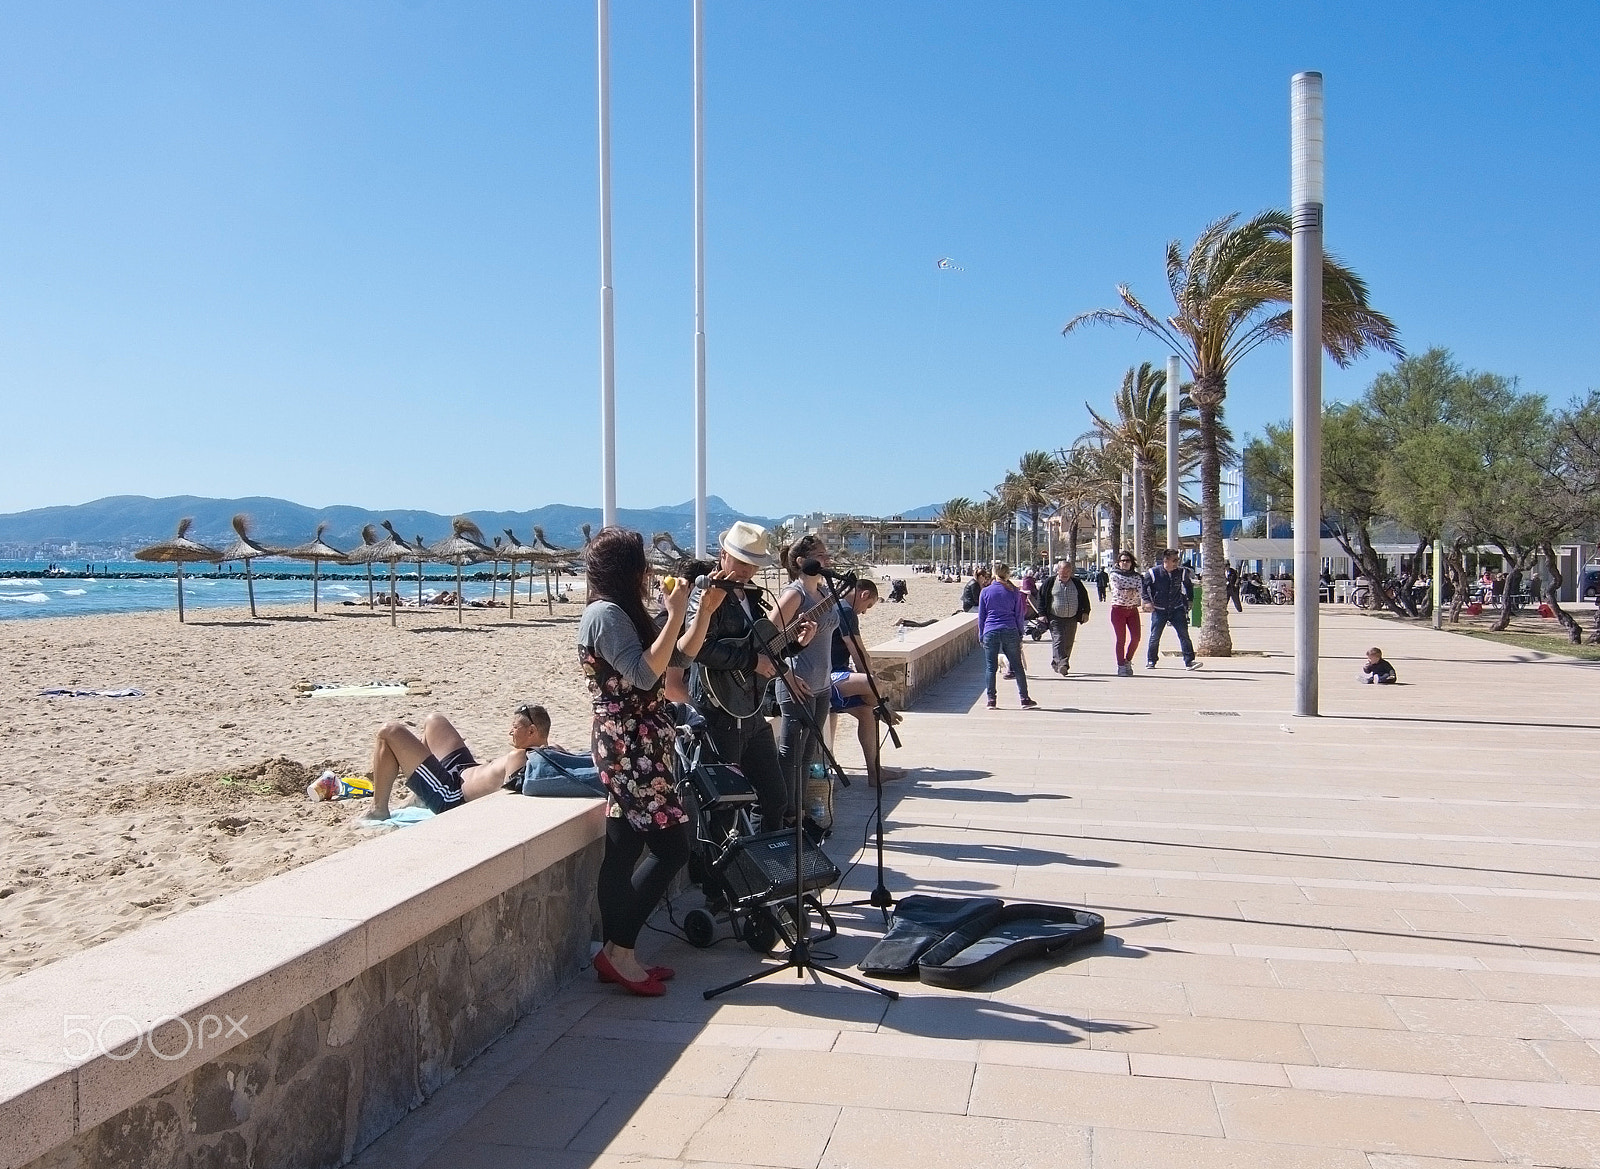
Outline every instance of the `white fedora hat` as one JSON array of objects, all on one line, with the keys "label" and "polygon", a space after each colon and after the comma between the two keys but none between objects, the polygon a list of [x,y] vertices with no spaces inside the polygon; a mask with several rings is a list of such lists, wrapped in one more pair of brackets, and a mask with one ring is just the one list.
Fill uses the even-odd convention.
[{"label": "white fedora hat", "polygon": [[776,562],[769,550],[770,535],[766,529],[753,523],[738,520],[721,537],[721,549],[740,560],[759,567],[768,567]]}]

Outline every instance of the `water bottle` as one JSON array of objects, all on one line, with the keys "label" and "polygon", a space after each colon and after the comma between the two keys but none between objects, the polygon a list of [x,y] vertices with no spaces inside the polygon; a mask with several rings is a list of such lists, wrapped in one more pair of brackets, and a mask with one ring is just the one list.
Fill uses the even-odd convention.
[{"label": "water bottle", "polygon": [[824,830],[831,830],[833,822],[832,795],[832,783],[824,763],[819,760],[813,760],[807,765],[805,783],[805,795],[806,815]]},{"label": "water bottle", "polygon": [[896,641],[904,643],[906,636],[906,628],[903,623],[897,626]]}]

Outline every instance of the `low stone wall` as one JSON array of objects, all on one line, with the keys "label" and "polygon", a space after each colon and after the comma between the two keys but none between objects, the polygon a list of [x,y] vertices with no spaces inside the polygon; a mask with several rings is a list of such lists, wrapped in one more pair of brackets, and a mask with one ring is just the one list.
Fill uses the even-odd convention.
[{"label": "low stone wall", "polygon": [[964,613],[945,618],[925,628],[905,628],[903,639],[899,638],[870,647],[874,675],[884,696],[898,709],[913,709],[918,693],[942,677],[979,646],[976,614]]},{"label": "low stone wall", "polygon": [[[369,842],[47,967],[0,988],[0,1166],[33,1169],[157,1169],[318,1169],[342,1164],[396,1123],[521,1018],[547,1000],[587,962],[596,920],[593,899],[603,828],[600,802],[536,800],[506,794],[478,802],[430,822]],[[279,959],[240,983],[226,975],[228,946],[246,934]],[[61,1042],[62,1018],[84,1020],[77,1033],[101,1038],[80,1054]],[[289,922],[350,923],[309,944]],[[354,908],[360,917],[318,917],[309,893],[338,914]],[[106,989],[102,980],[121,972],[124,993]],[[151,976],[179,994],[148,993]],[[95,975],[74,995],[73,975]],[[20,1036],[7,1025],[21,1017],[28,1021]],[[151,999],[165,999],[158,1014],[147,1013]],[[286,914],[262,912],[273,903],[289,907]]]}]

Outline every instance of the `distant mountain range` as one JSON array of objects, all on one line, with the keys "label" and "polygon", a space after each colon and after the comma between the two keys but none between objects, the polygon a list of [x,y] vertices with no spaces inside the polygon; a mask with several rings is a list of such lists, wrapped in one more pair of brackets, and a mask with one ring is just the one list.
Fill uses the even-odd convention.
[{"label": "distant mountain range", "polygon": [[[251,517],[251,537],[266,545],[287,546],[308,542],[320,522],[329,523],[325,538],[337,548],[359,545],[363,526],[389,520],[408,542],[420,534],[432,543],[449,533],[452,516],[417,510],[372,511],[348,505],[316,509],[278,498],[217,499],[183,496],[156,499],[142,496],[116,496],[79,505],[42,508],[0,516],[0,557],[21,559],[48,558],[116,559],[122,553],[172,536],[179,518],[193,517],[190,537],[220,548],[232,542],[231,518],[241,512]],[[532,540],[534,525],[541,526],[550,543],[572,547],[583,542],[582,525],[600,526],[600,509],[553,504],[529,511],[479,511],[466,513],[490,538],[511,527],[521,540]],[[644,510],[618,509],[618,523],[649,535],[666,530],[683,546],[691,547],[694,507],[692,502]],[[713,534],[743,518],[770,527],[777,521],[736,511],[718,496],[707,497],[708,523]]]}]

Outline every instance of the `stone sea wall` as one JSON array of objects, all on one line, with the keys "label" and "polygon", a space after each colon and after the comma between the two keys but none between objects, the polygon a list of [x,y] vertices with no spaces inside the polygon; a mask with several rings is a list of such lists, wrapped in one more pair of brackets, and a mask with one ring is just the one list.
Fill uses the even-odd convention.
[{"label": "stone sea wall", "polygon": [[593,897],[602,847],[597,840],[416,941],[166,1087],[30,1163],[26,1169],[316,1169],[344,1164],[434,1092],[519,1020],[548,1000],[586,964],[597,915]]}]

